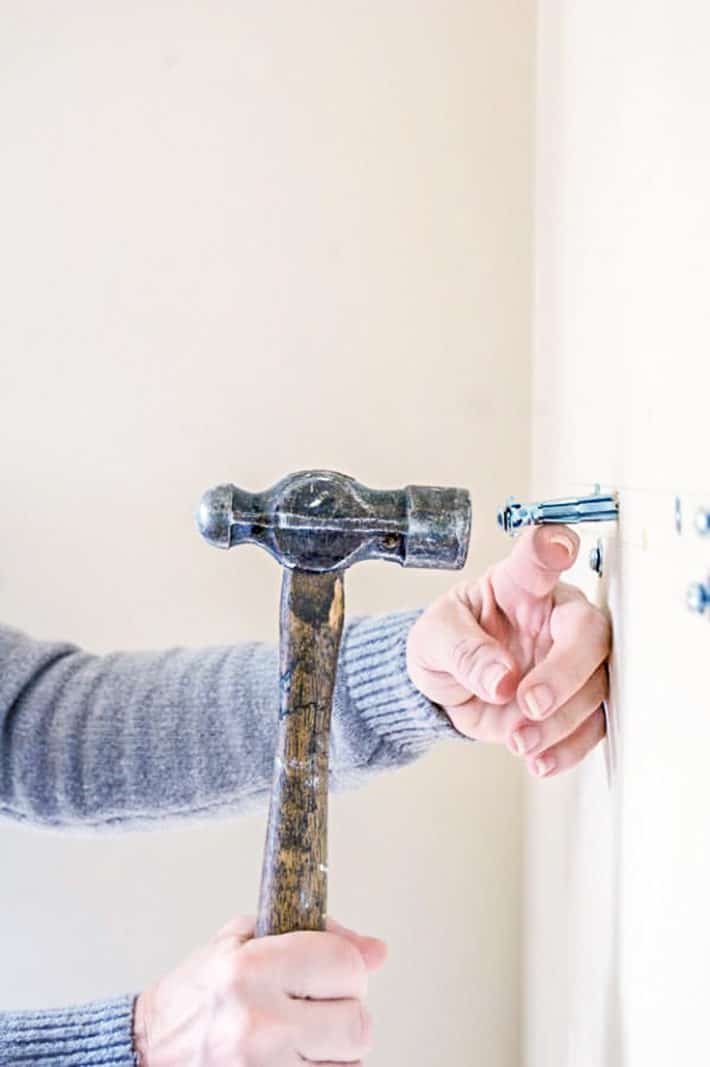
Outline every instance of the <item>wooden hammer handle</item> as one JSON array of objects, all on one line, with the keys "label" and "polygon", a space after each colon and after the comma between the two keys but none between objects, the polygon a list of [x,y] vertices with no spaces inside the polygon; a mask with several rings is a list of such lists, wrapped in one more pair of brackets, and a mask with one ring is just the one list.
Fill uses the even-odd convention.
[{"label": "wooden hammer handle", "polygon": [[343,572],[315,573],[296,569],[284,571],[281,604],[281,697],[272,794],[263,862],[256,937],[302,930],[324,930],[327,905],[327,825],[329,741],[331,710],[344,610]]}]

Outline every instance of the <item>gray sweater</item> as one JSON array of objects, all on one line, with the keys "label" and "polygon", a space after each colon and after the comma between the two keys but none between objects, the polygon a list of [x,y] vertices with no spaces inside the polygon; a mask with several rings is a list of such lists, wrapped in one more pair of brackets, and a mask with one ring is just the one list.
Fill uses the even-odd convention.
[{"label": "gray sweater", "polygon": [[[35,641],[12,629],[0,627],[0,814],[9,819],[58,828],[157,827],[168,818],[235,812],[266,798],[270,787],[278,702],[277,649],[260,643],[218,648],[93,656],[69,644]],[[344,631],[335,695],[331,753],[333,787],[354,784],[366,774],[411,762],[441,736],[458,736],[443,714],[416,690],[407,676],[405,657],[406,637],[416,612],[350,621]],[[132,1066],[133,994],[64,1010],[0,1014],[0,1066],[59,1067]]]}]

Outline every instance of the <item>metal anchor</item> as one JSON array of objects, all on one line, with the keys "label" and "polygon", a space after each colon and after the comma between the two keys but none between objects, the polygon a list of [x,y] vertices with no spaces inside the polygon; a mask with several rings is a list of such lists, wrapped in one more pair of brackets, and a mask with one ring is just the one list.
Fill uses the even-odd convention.
[{"label": "metal anchor", "polygon": [[559,524],[570,525],[584,523],[618,521],[619,511],[619,501],[616,493],[603,493],[597,491],[586,496],[574,497],[522,504],[513,497],[508,498],[504,507],[499,510],[497,518],[498,524],[505,532],[514,535],[524,527],[547,524]]}]

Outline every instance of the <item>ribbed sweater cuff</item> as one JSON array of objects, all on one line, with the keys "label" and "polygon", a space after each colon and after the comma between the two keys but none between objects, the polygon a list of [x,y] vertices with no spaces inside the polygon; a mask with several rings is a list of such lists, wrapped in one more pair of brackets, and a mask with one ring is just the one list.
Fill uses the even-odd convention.
[{"label": "ribbed sweater cuff", "polygon": [[5,1067],[94,1067],[109,1065],[116,1067],[135,1067],[136,1061],[133,1051],[132,1024],[134,999],[131,995],[64,1009],[46,1011],[0,1014],[0,1063]]},{"label": "ribbed sweater cuff", "polygon": [[440,738],[461,738],[444,712],[425,697],[414,685],[408,675],[406,661],[407,634],[422,611],[410,611],[379,617],[371,617],[355,620],[349,626],[341,656],[348,692],[362,721],[388,745],[404,756],[416,757]]}]

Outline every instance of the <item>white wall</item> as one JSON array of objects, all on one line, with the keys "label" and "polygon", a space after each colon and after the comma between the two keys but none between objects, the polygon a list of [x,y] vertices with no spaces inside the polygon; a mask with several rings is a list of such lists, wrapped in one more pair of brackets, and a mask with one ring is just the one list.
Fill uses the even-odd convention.
[{"label": "white wall", "polygon": [[[669,4],[656,0],[543,0],[539,9],[533,493],[550,494],[586,491],[597,481],[620,489],[621,522],[608,536],[605,586],[599,591],[614,621],[610,775],[601,751],[564,781],[534,784],[527,790],[526,976],[526,1067],[639,1067],[707,1061],[707,961],[710,954],[707,760],[710,732],[707,683],[708,626],[684,607],[686,587],[710,572],[710,545],[693,530],[693,516],[700,503],[710,506],[706,411],[710,382],[708,299],[710,230],[710,139],[708,123],[710,8],[699,0]],[[599,585],[582,563],[576,575],[592,594]],[[681,501],[682,533],[675,529],[675,496]]]},{"label": "white wall", "polygon": [[[304,465],[330,466],[382,487],[413,481],[470,485],[477,525],[470,574],[507,549],[493,523],[502,496],[527,488],[531,2],[305,3],[17,2],[4,6],[0,39],[1,430],[4,516],[0,540],[0,600],[4,619],[41,637],[70,638],[94,650],[235,641],[275,635],[279,575],[272,561],[255,549],[224,556],[199,543],[190,514],[203,488],[225,479],[257,489]],[[519,778],[504,752],[445,746],[420,764],[333,802],[331,908],[345,922],[388,938],[392,959],[373,987],[378,1046],[371,1063],[471,1063],[512,1067],[518,1060]],[[153,833],[82,839],[2,825],[0,1004],[11,1007],[57,1004],[139,987],[169,967],[234,912],[255,904],[264,820],[256,816]],[[376,612],[422,603],[448,584],[445,575],[405,573],[379,565],[353,570],[346,593],[351,612]]]}]

